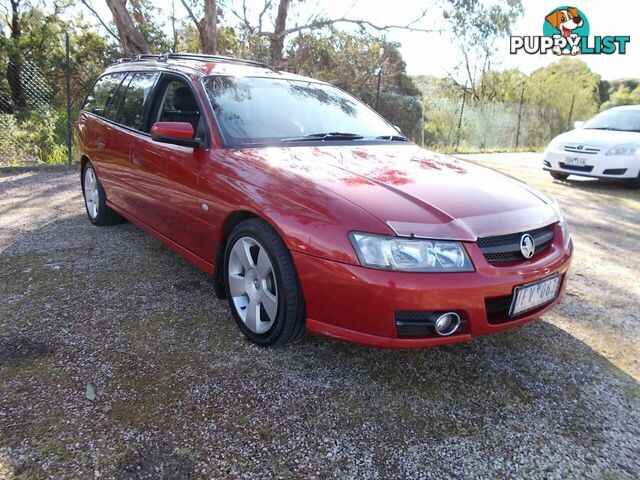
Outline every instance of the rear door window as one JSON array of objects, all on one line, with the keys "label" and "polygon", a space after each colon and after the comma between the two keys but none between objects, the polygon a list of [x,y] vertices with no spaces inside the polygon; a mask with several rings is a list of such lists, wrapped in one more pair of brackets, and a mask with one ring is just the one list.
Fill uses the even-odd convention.
[{"label": "rear door window", "polygon": [[116,73],[114,74],[109,74],[102,77],[97,81],[85,102],[82,110],[104,117],[109,107],[119,85],[127,73]]},{"label": "rear door window", "polygon": [[149,94],[154,86],[159,74],[151,72],[138,72],[133,77],[129,83],[124,98],[119,107],[115,120],[119,124],[138,130],[143,130],[145,126],[144,124],[145,114],[149,106],[151,98]]}]

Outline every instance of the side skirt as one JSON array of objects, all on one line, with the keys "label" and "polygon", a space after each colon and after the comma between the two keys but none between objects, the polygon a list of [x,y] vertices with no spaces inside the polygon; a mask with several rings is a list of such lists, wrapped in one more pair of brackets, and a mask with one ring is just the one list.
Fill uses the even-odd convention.
[{"label": "side skirt", "polygon": [[171,249],[210,275],[214,273],[215,269],[214,264],[203,259],[184,247],[175,242],[135,217],[119,208],[119,207],[107,201],[107,205],[125,218],[157,239]]}]

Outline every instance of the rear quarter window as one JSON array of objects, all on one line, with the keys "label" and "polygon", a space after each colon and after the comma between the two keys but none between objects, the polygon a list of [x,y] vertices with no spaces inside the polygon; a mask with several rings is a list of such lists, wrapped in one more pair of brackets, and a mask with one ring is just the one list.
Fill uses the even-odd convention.
[{"label": "rear quarter window", "polygon": [[87,98],[82,110],[104,117],[110,105],[120,83],[126,75],[126,73],[117,73],[113,74],[109,74],[102,77],[97,81]]}]

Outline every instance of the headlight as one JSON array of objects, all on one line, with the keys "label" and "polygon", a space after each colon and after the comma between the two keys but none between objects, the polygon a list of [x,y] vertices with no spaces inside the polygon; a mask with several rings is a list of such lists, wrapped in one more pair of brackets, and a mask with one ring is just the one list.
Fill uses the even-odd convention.
[{"label": "headlight", "polygon": [[604,154],[607,156],[614,156],[631,155],[635,155],[640,150],[640,145],[634,144],[624,144],[615,146],[609,150]]},{"label": "headlight", "polygon": [[412,272],[466,272],[473,271],[473,267],[461,243],[454,241],[442,241],[359,233],[354,232],[349,235],[361,265],[376,268]]}]

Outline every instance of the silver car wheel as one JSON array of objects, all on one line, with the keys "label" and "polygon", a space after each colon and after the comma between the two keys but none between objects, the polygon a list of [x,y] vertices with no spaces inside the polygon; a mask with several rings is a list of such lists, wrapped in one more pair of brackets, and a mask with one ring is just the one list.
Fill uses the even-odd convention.
[{"label": "silver car wheel", "polygon": [[240,237],[233,246],[229,258],[227,280],[234,307],[238,315],[247,328],[254,333],[261,334],[267,332],[275,321],[278,311],[278,287],[272,263],[264,247],[256,240],[250,237]]},{"label": "silver car wheel", "polygon": [[89,216],[94,219],[98,216],[99,196],[97,179],[95,173],[91,167],[85,169],[84,180],[84,191],[85,203]]}]

